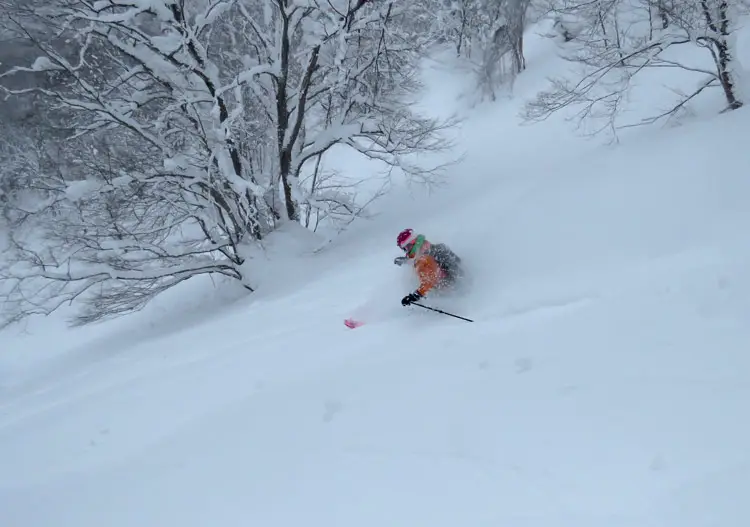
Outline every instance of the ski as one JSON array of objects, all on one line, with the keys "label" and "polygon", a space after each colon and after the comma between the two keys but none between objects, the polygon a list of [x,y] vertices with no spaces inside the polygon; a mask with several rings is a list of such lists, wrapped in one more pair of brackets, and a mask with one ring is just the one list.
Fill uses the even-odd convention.
[{"label": "ski", "polygon": [[344,321],[344,324],[348,327],[352,329],[359,327],[364,324],[364,322],[356,320],[349,318]]}]

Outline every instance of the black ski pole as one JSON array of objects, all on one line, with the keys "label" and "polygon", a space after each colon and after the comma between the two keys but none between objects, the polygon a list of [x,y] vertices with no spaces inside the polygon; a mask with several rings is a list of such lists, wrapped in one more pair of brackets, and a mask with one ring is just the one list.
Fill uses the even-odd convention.
[{"label": "black ski pole", "polygon": [[469,322],[474,322],[473,320],[457,315],[438,309],[423,305],[413,301],[411,305],[415,305],[423,308],[446,315],[463,320]]}]

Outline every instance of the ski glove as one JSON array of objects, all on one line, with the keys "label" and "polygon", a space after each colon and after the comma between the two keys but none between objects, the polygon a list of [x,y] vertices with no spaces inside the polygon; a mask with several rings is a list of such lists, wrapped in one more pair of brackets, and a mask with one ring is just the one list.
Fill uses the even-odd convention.
[{"label": "ski glove", "polygon": [[408,262],[408,258],[404,256],[400,256],[402,257],[396,257],[394,260],[394,264],[398,265],[399,266],[403,265]]},{"label": "ski glove", "polygon": [[417,301],[422,298],[422,295],[417,292],[413,292],[403,298],[401,302],[402,306],[407,306]]}]

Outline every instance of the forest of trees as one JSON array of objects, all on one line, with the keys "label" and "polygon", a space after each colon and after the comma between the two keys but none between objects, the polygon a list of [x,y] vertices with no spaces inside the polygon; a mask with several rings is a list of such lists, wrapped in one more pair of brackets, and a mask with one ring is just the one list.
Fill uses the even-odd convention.
[{"label": "forest of trees", "polygon": [[522,39],[530,22],[552,17],[565,57],[579,67],[580,73],[554,82],[527,105],[526,119],[540,120],[561,109],[574,108],[580,120],[605,115],[611,128],[634,77],[646,68],[696,68],[668,54],[674,47],[697,46],[710,57],[714,67],[697,69],[704,80],[649,123],[671,116],[708,87],[721,88],[729,110],[744,104],[737,86],[732,35],[738,18],[747,10],[743,0],[239,0],[0,0],[0,205],[5,246],[0,269],[0,289],[8,322],[33,314],[46,314],[75,299],[82,306],[75,323],[86,323],[140,309],[156,295],[193,276],[209,273],[236,279],[250,290],[246,247],[262,239],[284,222],[299,222],[312,230],[322,223],[345,225],[363,213],[365,202],[357,192],[357,182],[326,171],[324,160],[334,148],[346,148],[410,179],[425,182],[440,177],[446,165],[424,163],[431,155],[451,151],[443,132],[455,123],[415,113],[413,103],[420,92],[419,61],[439,47],[448,48],[473,65],[479,90],[487,100],[527,68]]}]

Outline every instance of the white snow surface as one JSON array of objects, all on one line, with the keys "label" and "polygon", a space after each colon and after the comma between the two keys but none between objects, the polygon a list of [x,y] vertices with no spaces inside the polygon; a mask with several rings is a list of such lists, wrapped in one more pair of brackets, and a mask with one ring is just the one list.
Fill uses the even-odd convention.
[{"label": "white snow surface", "polygon": [[[204,277],[164,294],[140,314],[72,331],[57,317],[35,319],[0,334],[0,527],[292,526],[391,527],[493,526],[540,527],[747,527],[750,523],[750,252],[749,110],[744,109],[669,129],[633,128],[617,148],[578,139],[560,118],[521,128],[516,116],[524,97],[543,87],[546,74],[566,66],[555,58],[553,43],[530,36],[526,44],[529,69],[516,81],[514,97],[472,109],[459,137],[468,154],[448,185],[431,196],[395,194],[379,204],[381,214],[326,244],[291,224],[267,241],[267,252],[249,261],[259,288],[252,296]],[[410,226],[455,249],[470,269],[470,285],[462,296],[426,299],[425,303],[475,319],[472,324],[399,303],[414,286],[408,268],[394,266],[396,233]],[[464,76],[445,68],[431,71],[436,88],[425,101],[426,108],[453,109]],[[366,324],[352,331],[341,322],[352,315]]]}]

